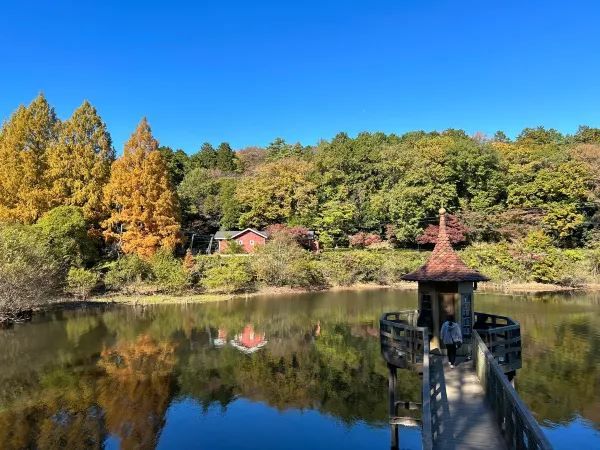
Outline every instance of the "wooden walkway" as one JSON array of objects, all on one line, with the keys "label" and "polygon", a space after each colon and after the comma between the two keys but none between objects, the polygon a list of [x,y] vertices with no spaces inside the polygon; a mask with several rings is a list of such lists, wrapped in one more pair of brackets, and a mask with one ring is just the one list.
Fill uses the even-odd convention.
[{"label": "wooden walkway", "polygon": [[431,355],[431,371],[432,397],[431,403],[433,438],[433,449],[445,450],[506,449],[507,447],[498,427],[493,411],[485,400],[484,390],[474,369],[472,361],[461,361],[457,359],[458,364],[454,369],[450,368],[445,357],[437,355]]}]

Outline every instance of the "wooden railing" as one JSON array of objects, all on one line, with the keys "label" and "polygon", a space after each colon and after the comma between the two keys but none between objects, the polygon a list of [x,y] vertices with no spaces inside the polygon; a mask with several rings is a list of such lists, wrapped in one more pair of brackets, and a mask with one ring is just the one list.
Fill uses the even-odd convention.
[{"label": "wooden railing", "polygon": [[479,334],[479,330],[475,330],[473,334],[473,358],[476,372],[482,385],[488,402],[495,414],[498,424],[507,444],[510,449],[517,449],[548,450],[552,448],[529,409],[525,406],[506,376],[505,371],[498,363]]},{"label": "wooden railing", "polygon": [[475,312],[475,321],[474,328],[491,353],[498,364],[502,369],[504,373],[511,372],[521,368],[522,364],[520,324],[508,317],[478,312]]},{"label": "wooden railing", "polygon": [[[411,310],[384,314],[380,320],[380,332],[381,352],[390,369],[390,414],[397,414],[397,403],[395,399],[395,377],[396,367],[405,368],[422,366],[421,413],[421,422],[422,444],[424,450],[429,450],[433,449],[432,434],[430,362],[428,328],[416,326],[418,312]],[[392,443],[397,442],[397,435],[395,440],[394,435],[397,431],[396,424],[392,423]]]}]

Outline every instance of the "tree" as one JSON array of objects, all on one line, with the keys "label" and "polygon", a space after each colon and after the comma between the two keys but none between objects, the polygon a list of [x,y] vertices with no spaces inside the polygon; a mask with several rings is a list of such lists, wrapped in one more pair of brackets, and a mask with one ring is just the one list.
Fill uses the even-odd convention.
[{"label": "tree", "polygon": [[106,238],[119,243],[122,251],[127,254],[134,253],[146,258],[150,257],[161,248],[173,250],[180,239],[180,216],[178,200],[169,180],[168,170],[146,119],[144,117],[125,146],[123,156],[113,163],[111,178],[105,190],[105,199],[111,210],[111,216],[103,223]]},{"label": "tree", "polygon": [[161,146],[158,150],[162,155],[168,169],[172,186],[176,187],[181,183],[184,177],[190,168],[190,159],[184,151],[180,149],[174,151],[172,148],[165,146]]},{"label": "tree", "polygon": [[317,201],[316,192],[317,184],[313,181],[314,165],[308,162],[294,158],[284,158],[264,165],[258,169],[255,175],[242,179],[236,190],[236,197],[241,205],[243,212],[239,220],[240,226],[244,227],[248,226],[261,227],[274,223],[287,223],[291,221],[301,222],[315,213]]},{"label": "tree", "polygon": [[210,143],[206,142],[201,146],[200,151],[195,154],[190,158],[190,162],[191,168],[198,168],[213,169],[217,167],[217,152]]},{"label": "tree", "polygon": [[47,174],[47,147],[56,140],[60,123],[56,116],[53,108],[49,105],[44,96],[40,93],[28,107],[20,106],[3,126],[0,135],[0,222],[17,222],[30,224],[36,221],[43,213],[49,209],[50,197],[50,192]]},{"label": "tree", "polygon": [[267,151],[259,147],[247,147],[237,152],[237,155],[240,162],[240,167],[242,172],[247,174],[251,174],[255,172],[259,166],[261,166],[265,161],[267,157]]},{"label": "tree", "polygon": [[600,144],[600,128],[593,128],[585,125],[581,125],[576,133],[573,137],[573,141],[578,144]]},{"label": "tree", "polygon": [[224,172],[232,172],[236,170],[237,166],[237,158],[234,151],[233,151],[228,143],[224,142],[219,145],[216,154],[216,168]]},{"label": "tree", "polygon": [[61,127],[58,138],[48,149],[48,174],[51,185],[52,197],[51,202],[52,206],[67,205],[81,207],[86,219],[96,224],[104,217],[102,192],[110,177],[110,171],[111,165],[115,158],[110,136],[104,123],[93,106],[86,100]]},{"label": "tree", "polygon": [[504,131],[499,130],[497,131],[496,131],[493,137],[493,141],[496,142],[508,143],[510,142],[510,138],[506,135]]}]

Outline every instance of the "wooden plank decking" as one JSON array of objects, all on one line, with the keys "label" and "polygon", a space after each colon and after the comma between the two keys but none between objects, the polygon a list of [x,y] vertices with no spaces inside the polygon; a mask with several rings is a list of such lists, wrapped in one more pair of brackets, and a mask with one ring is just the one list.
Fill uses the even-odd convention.
[{"label": "wooden plank decking", "polygon": [[445,357],[437,355],[431,355],[431,366],[432,402],[431,404],[433,437],[433,448],[443,450],[507,449],[507,447],[499,429],[492,410],[486,402],[484,391],[471,361],[460,362],[454,369],[450,368]]}]

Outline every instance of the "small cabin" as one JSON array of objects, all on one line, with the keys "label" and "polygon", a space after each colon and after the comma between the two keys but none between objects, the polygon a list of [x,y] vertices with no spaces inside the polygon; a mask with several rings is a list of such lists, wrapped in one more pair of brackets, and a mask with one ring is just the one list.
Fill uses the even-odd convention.
[{"label": "small cabin", "polygon": [[[446,211],[442,208],[440,212],[439,234],[433,251],[425,265],[414,271],[403,276],[402,280],[418,282],[418,313],[417,326],[428,327],[430,335],[430,348],[446,351],[440,339],[441,326],[448,316],[453,316],[461,328],[464,343],[470,343],[473,331],[474,317],[474,293],[478,282],[490,280],[485,276],[467,266],[453,249],[447,234],[445,220]],[[465,354],[470,351],[469,345],[465,345],[456,353]]]},{"label": "small cabin", "polygon": [[266,231],[261,231],[251,228],[247,228],[243,230],[219,231],[215,234],[214,238],[218,243],[218,252],[220,253],[226,250],[230,240],[233,240],[242,246],[244,251],[248,253],[254,252],[257,246],[264,245],[269,237],[269,233]]}]

